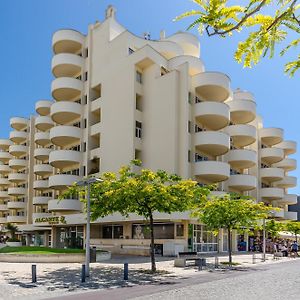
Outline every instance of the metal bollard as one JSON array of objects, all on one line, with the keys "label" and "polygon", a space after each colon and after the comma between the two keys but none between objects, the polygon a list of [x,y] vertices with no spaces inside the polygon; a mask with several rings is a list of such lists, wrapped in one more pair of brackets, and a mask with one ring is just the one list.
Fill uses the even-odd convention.
[{"label": "metal bollard", "polygon": [[128,263],[124,263],[124,280],[128,280],[128,274],[129,272],[128,267]]},{"label": "metal bollard", "polygon": [[36,265],[32,265],[32,283],[36,283],[37,281],[36,269]]},{"label": "metal bollard", "polygon": [[255,264],[256,256],[254,252],[252,258],[252,263]]},{"label": "metal bollard", "polygon": [[215,268],[218,269],[219,265],[219,257],[216,256],[215,259]]},{"label": "metal bollard", "polygon": [[81,274],[81,283],[84,283],[86,279],[86,268],[85,264],[82,265]]},{"label": "metal bollard", "polygon": [[198,265],[198,271],[201,271],[203,268],[203,261],[204,260],[200,259],[197,261]]}]

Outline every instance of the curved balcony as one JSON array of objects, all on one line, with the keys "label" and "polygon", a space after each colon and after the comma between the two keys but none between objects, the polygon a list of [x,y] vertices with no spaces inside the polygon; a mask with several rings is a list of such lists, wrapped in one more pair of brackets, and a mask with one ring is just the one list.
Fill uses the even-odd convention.
[{"label": "curved balcony", "polygon": [[233,123],[238,124],[245,124],[253,121],[256,117],[256,104],[254,101],[243,99],[237,100],[235,99],[226,103],[230,106],[230,118]]},{"label": "curved balcony", "polygon": [[283,138],[283,130],[280,128],[262,128],[260,129],[259,130],[259,135],[263,144],[270,146],[272,146],[281,142],[282,142]]},{"label": "curved balcony", "polygon": [[75,101],[80,99],[82,90],[83,90],[83,82],[77,79],[68,77],[59,77],[61,78],[57,78],[52,81],[51,90],[53,98],[57,100],[58,101],[65,101],[63,100],[71,101]]},{"label": "curved balcony", "polygon": [[233,145],[238,148],[247,146],[255,142],[256,140],[256,129],[254,126],[250,125],[242,124],[238,124],[240,125],[231,125],[225,128],[224,131],[230,135],[232,142]]},{"label": "curved balcony", "polygon": [[42,146],[46,146],[50,144],[50,136],[49,132],[37,132],[34,137],[35,143]]},{"label": "curved balcony", "polygon": [[17,183],[23,183],[27,181],[27,174],[19,173],[10,173],[8,177],[8,179],[10,182]]},{"label": "curved balcony", "polygon": [[48,210],[53,212],[58,211],[81,211],[82,209],[82,204],[79,200],[69,199],[57,200],[59,199],[53,199],[48,202]]},{"label": "curved balcony", "polygon": [[227,126],[229,123],[230,118],[229,109],[228,105],[224,103],[208,102],[201,102],[195,104],[195,114],[196,120],[206,128],[208,128],[212,130],[218,130],[223,128]]},{"label": "curved balcony", "polygon": [[39,176],[47,176],[52,174],[53,172],[53,167],[48,164],[36,164],[38,165],[34,165],[34,174],[38,175]]},{"label": "curved balcony", "polygon": [[50,131],[50,138],[52,143],[59,146],[66,146],[74,144],[79,143],[81,138],[81,133],[82,133],[80,128],[72,126],[54,126]]},{"label": "curved balcony", "polygon": [[0,198],[3,199],[9,198],[9,196],[7,191],[0,191]]},{"label": "curved balcony", "polygon": [[35,126],[38,130],[42,131],[46,131],[53,127],[54,125],[54,123],[50,117],[46,116],[37,116],[35,120]]},{"label": "curved balcony", "polygon": [[217,156],[225,154],[229,150],[230,146],[230,139],[228,135],[226,133],[214,131],[202,131],[204,132],[199,132],[195,133],[195,146],[197,150],[202,152],[203,153],[208,154],[213,156]]},{"label": "curved balcony", "polygon": [[3,224],[7,223],[7,217],[0,217],[0,223]]},{"label": "curved balcony", "polygon": [[274,148],[262,148],[264,149],[260,149],[261,159],[261,161],[268,164],[272,164],[276,163],[280,161],[284,158],[284,152],[282,149]]},{"label": "curved balcony", "polygon": [[297,221],[298,219],[298,213],[296,212],[288,211],[284,211],[284,219],[289,220]]},{"label": "curved balcony", "polygon": [[5,164],[1,165],[0,163],[0,174],[5,174],[3,175],[10,173],[11,172],[11,168],[7,165],[3,165]]},{"label": "curved balcony", "polygon": [[194,174],[196,177],[198,181],[205,183],[215,183],[227,180],[230,176],[230,165],[226,163],[222,162],[214,161],[199,161],[201,162],[196,162],[194,165]]},{"label": "curved balcony", "polygon": [[81,177],[80,176],[64,174],[56,174],[58,175],[53,175],[49,177],[49,188],[52,188],[57,190],[61,190],[65,189],[81,179]]},{"label": "curved balcony", "polygon": [[276,148],[279,148],[284,150],[285,155],[289,155],[294,154],[297,150],[297,143],[293,141],[284,141],[276,145]]},{"label": "curved balcony", "polygon": [[196,92],[201,99],[205,101],[211,101],[222,102],[226,100],[231,94],[230,83],[230,78],[226,75],[222,73],[216,72],[204,72],[196,75],[192,78],[193,84],[196,88]]},{"label": "curved balcony", "polygon": [[239,174],[235,175],[231,175],[227,183],[230,190],[232,190],[240,192],[249,191],[255,189],[257,186],[257,181],[255,176],[244,174]]},{"label": "curved balcony", "polygon": [[9,201],[7,204],[8,209],[24,209],[26,208],[26,204],[25,202],[17,201]]},{"label": "curved balcony", "polygon": [[53,103],[53,101],[47,100],[39,100],[41,101],[37,101],[35,105],[35,109],[38,114],[42,116],[46,116],[49,115],[50,111],[50,108]]},{"label": "curved balcony", "polygon": [[257,161],[257,156],[256,152],[252,150],[242,149],[238,149],[234,150],[230,150],[225,156],[225,159],[230,165],[233,169],[247,169],[252,167],[256,165]]},{"label": "curved balcony", "polygon": [[13,216],[9,215],[8,217],[7,215],[7,222],[10,223],[26,223],[26,216]]},{"label": "curved balcony", "polygon": [[283,198],[279,200],[278,201],[278,202],[283,204],[286,205],[292,205],[297,204],[297,195],[295,194],[285,194]]},{"label": "curved balcony", "polygon": [[286,171],[291,171],[296,169],[297,167],[297,161],[294,159],[288,158],[284,158],[284,159],[279,162],[278,162],[274,164],[273,163],[273,167],[276,167],[284,169]]},{"label": "curved balcony", "polygon": [[35,180],[33,183],[33,188],[36,190],[44,190],[49,189],[49,183],[48,179],[43,179],[45,180]]},{"label": "curved balcony", "polygon": [[82,107],[79,103],[73,102],[63,101],[62,101],[54,103],[51,107],[51,112],[50,112],[52,120],[57,123],[61,125],[67,124],[71,122],[73,122],[79,119],[82,113]]},{"label": "curved balcony", "polygon": [[0,139],[0,150],[6,151],[8,150],[10,145],[12,145],[12,141],[8,139]]},{"label": "curved balcony", "polygon": [[260,171],[260,177],[262,181],[267,182],[274,182],[280,180],[284,177],[284,171],[283,169],[271,167],[272,168],[261,168]]},{"label": "curved balcony", "polygon": [[52,38],[52,46],[54,53],[58,54],[59,53],[72,53],[76,54],[80,53],[82,48],[84,44],[85,39],[84,35],[77,31],[69,29],[65,29],[55,32]]},{"label": "curved balcony", "polygon": [[8,204],[0,204],[0,211],[7,211],[8,210],[7,205]]},{"label": "curved balcony", "polygon": [[33,202],[32,200],[33,205],[47,205],[50,200],[52,199],[51,197],[43,196],[37,196],[33,197]]},{"label": "curved balcony", "polygon": [[11,159],[9,162],[9,167],[12,169],[17,170],[21,170],[27,167],[28,163],[28,161],[24,159]]},{"label": "curved balcony", "polygon": [[16,130],[19,131],[26,129],[29,124],[29,120],[25,118],[19,117],[14,117],[10,119],[10,126]]},{"label": "curved balcony", "polygon": [[188,55],[181,55],[171,58],[168,62],[168,69],[171,70],[177,69],[180,66],[185,63],[188,63],[189,67],[189,75],[192,76],[197,75],[195,74],[201,73],[205,71],[204,65],[201,59],[198,58],[200,57],[196,57]]},{"label": "curved balcony", "polygon": [[43,162],[48,160],[49,159],[49,155],[52,150],[53,149],[47,148],[36,148],[34,151],[34,158],[38,160]]},{"label": "curved balcony", "polygon": [[11,131],[10,134],[10,140],[15,143],[20,144],[18,143],[23,143],[28,138],[28,134],[27,132],[19,131]]},{"label": "curved balcony", "polygon": [[8,195],[13,196],[22,196],[26,194],[26,188],[18,187],[9,187],[8,190]]},{"label": "curved balcony", "polygon": [[274,211],[276,210],[270,212],[271,216],[278,219],[284,219],[284,209],[280,208],[278,211]]},{"label": "curved balcony", "polygon": [[20,145],[11,145],[9,148],[9,153],[14,156],[18,158],[27,155],[29,147],[28,146]]},{"label": "curved balcony", "polygon": [[6,178],[0,178],[0,186],[3,187],[11,185],[10,184],[9,180]]},{"label": "curved balcony", "polygon": [[284,188],[292,188],[297,186],[297,178],[293,176],[285,176],[279,181],[275,182],[275,184],[277,187]]},{"label": "curved balcony", "polygon": [[270,187],[266,188],[261,188],[260,191],[260,195],[262,199],[269,201],[278,200],[283,198],[284,196],[284,190],[280,188]]},{"label": "curved balcony", "polygon": [[69,150],[56,150],[51,152],[49,158],[49,162],[53,167],[61,169],[68,167],[72,167],[74,168],[79,167],[82,160],[82,153],[77,151]]},{"label": "curved balcony", "polygon": [[56,55],[52,58],[52,72],[55,77],[76,77],[80,75],[82,70],[84,66],[84,62],[85,62],[84,58],[75,54],[65,53],[61,53]]},{"label": "curved balcony", "polygon": [[1,152],[0,150],[0,161],[5,164],[11,159],[14,157],[9,153],[7,152]]}]

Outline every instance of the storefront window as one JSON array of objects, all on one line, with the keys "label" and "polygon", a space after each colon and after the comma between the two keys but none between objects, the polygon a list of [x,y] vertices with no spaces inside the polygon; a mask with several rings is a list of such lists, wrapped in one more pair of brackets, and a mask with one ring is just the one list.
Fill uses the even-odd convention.
[{"label": "storefront window", "polygon": [[102,228],[102,233],[103,239],[122,239],[123,237],[123,226],[121,225],[104,225]]},{"label": "storefront window", "polygon": [[203,225],[194,225],[193,236],[194,241],[193,242],[193,251],[200,252],[216,252],[218,249],[218,238],[211,231],[207,230],[207,227]]},{"label": "storefront window", "polygon": [[[174,239],[174,224],[172,223],[160,223],[158,224],[154,224],[154,238],[157,239]],[[132,227],[132,238],[135,239],[150,239],[150,230],[149,225],[141,224],[133,224]]]},{"label": "storefront window", "polygon": [[179,237],[183,237],[184,235],[184,225],[182,224],[176,224],[176,236]]}]

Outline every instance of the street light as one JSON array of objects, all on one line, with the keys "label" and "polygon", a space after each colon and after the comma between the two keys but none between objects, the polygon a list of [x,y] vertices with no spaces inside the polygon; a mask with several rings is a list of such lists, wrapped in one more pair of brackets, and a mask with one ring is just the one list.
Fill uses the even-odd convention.
[{"label": "street light", "polygon": [[81,180],[75,183],[76,186],[82,186],[87,187],[87,215],[86,234],[86,265],[85,269],[86,273],[86,277],[89,277],[89,273],[90,255],[90,185],[97,182],[103,182],[103,180],[98,178],[92,177]]}]

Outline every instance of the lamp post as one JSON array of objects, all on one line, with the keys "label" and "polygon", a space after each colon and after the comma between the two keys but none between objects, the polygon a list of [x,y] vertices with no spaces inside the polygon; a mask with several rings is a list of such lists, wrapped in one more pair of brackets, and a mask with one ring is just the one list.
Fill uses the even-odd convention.
[{"label": "lamp post", "polygon": [[263,219],[263,260],[265,263],[266,259],[266,222],[264,217]]},{"label": "lamp post", "polygon": [[90,177],[77,182],[76,181],[76,186],[82,186],[87,187],[87,217],[86,232],[86,257],[85,261],[86,269],[86,277],[89,277],[89,273],[90,255],[90,185],[96,182],[103,182],[103,180],[98,178],[92,177]]}]

